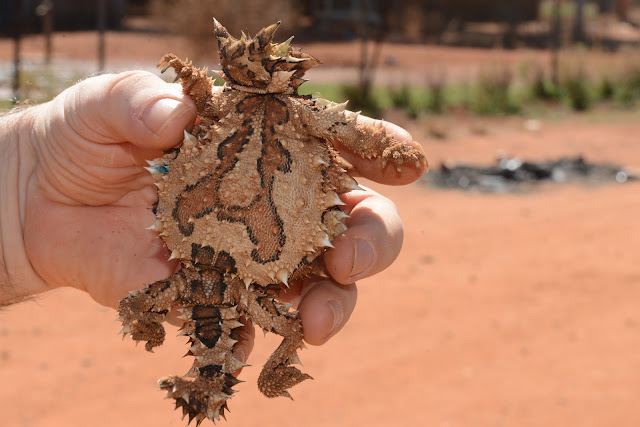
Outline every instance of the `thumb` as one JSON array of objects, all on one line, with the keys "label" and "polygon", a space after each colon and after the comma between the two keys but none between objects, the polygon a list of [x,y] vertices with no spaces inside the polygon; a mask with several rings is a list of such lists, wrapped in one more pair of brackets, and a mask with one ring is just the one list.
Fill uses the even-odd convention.
[{"label": "thumb", "polygon": [[174,146],[182,139],[184,129],[195,121],[196,113],[195,105],[188,96],[184,95],[179,85],[169,84],[149,72],[133,71],[117,74],[105,75],[89,78],[70,88],[63,98],[64,110],[70,116],[68,121],[77,133],[89,140],[100,143],[115,143],[128,142],[145,149],[165,150]]}]

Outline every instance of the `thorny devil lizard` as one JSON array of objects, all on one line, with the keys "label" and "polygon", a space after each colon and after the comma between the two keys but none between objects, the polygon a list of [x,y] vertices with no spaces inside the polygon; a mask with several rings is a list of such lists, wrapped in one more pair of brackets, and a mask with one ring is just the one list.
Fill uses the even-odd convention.
[{"label": "thorny devil lizard", "polygon": [[319,258],[337,235],[347,229],[340,195],[360,187],[346,171],[350,166],[332,145],[335,140],[362,158],[382,158],[382,168],[391,159],[399,170],[404,162],[411,162],[421,171],[428,169],[423,151],[398,141],[381,126],[358,124],[357,113],[346,112],[345,105],[297,94],[305,72],[321,62],[290,45],[291,39],[279,44],[271,43],[279,22],[263,29],[253,38],[234,39],[214,18],[214,29],[219,48],[224,88],[215,92],[206,69],[199,69],[171,54],[163,56],[158,67],[175,69],[185,94],[189,94],[197,106],[197,123],[179,147],[165,152],[161,158],[151,161],[149,169],[157,180],[158,198],[155,208],[157,220],[151,228],[159,232],[173,258],[181,260],[181,269],[172,276],[134,292],[120,302],[119,315],[125,333],[137,341],[146,341],[145,348],[150,351],[163,343],[165,332],[162,322],[173,307],[179,307],[184,324],[180,333],[189,337],[189,355],[196,356],[192,367],[184,377],[172,376],[159,379],[159,384],[192,421],[219,420],[239,380],[232,374],[245,365],[232,355],[241,316],[284,339],[267,361],[258,379],[259,390],[268,397],[290,396],[287,389],[311,377],[290,365],[299,362],[297,350],[304,347],[302,325],[297,313],[272,294],[290,281],[323,274]]}]

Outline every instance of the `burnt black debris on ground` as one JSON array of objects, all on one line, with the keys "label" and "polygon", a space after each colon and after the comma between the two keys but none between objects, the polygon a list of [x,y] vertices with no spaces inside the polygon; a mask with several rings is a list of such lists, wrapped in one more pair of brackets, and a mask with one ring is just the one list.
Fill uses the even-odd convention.
[{"label": "burnt black debris on ground", "polygon": [[426,183],[437,187],[482,192],[500,193],[530,191],[538,184],[544,182],[564,183],[581,181],[594,184],[601,183],[622,183],[640,179],[640,175],[632,172],[621,166],[603,163],[603,164],[590,163],[581,156],[575,157],[564,157],[557,160],[533,161],[525,161],[516,157],[498,157],[494,165],[488,166],[482,166],[469,164],[451,165],[444,163],[440,165],[439,169],[430,171],[422,180]]}]

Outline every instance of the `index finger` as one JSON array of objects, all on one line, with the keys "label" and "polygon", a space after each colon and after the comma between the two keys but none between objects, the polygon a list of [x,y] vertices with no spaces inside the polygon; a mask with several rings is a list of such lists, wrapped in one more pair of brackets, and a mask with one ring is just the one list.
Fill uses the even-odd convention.
[{"label": "index finger", "polygon": [[[336,149],[340,151],[341,156],[353,166],[353,170],[349,170],[349,174],[356,177],[360,176],[382,184],[391,185],[405,185],[415,181],[428,169],[427,164],[418,166],[411,163],[405,163],[400,172],[390,161],[383,167],[383,162],[381,157],[368,159],[358,155],[344,146],[336,139],[333,143]],[[387,133],[392,135],[398,141],[408,146],[416,149],[422,151],[422,146],[412,138],[408,131],[392,123],[359,115],[357,120],[359,124],[374,126],[381,122]]]}]

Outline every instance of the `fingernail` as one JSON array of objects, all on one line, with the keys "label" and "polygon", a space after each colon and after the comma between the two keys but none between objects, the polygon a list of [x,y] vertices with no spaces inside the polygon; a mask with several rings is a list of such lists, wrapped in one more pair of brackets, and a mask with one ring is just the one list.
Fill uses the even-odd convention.
[{"label": "fingernail", "polygon": [[354,247],[354,258],[352,270],[349,276],[353,277],[361,275],[367,272],[373,266],[375,255],[374,250],[371,244],[364,240],[356,239],[353,241]]},{"label": "fingernail", "polygon": [[333,324],[331,329],[327,336],[331,335],[342,322],[343,320],[344,312],[341,304],[337,301],[333,300],[329,300],[328,305],[333,313]]},{"label": "fingernail", "polygon": [[178,100],[168,98],[164,98],[153,103],[147,107],[142,116],[142,121],[147,128],[156,135],[161,133],[164,127],[175,117],[183,113],[185,108],[189,108],[185,104]]}]

